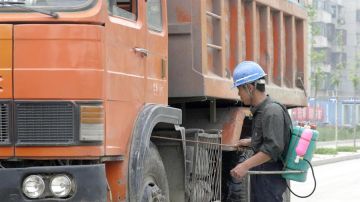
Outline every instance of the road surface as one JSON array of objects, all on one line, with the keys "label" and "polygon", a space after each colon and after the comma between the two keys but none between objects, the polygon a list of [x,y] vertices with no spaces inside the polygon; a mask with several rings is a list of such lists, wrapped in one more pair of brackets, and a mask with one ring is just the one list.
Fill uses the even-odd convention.
[{"label": "road surface", "polygon": [[[341,162],[314,167],[315,174],[317,183],[317,187],[315,193],[308,198],[303,199],[295,197],[293,194],[291,197],[291,202],[356,202],[360,202],[360,159],[354,159],[356,160],[343,161]],[[295,182],[291,182],[292,190],[296,193],[300,195],[304,195],[311,192],[314,185],[310,169],[309,170],[306,182],[302,183]]]}]

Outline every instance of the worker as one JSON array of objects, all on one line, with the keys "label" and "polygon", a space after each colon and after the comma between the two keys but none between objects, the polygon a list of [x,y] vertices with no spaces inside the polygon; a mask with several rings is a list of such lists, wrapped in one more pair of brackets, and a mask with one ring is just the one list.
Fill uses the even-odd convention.
[{"label": "worker", "polygon": [[[285,107],[279,103],[274,101],[266,94],[265,87],[265,73],[261,67],[257,63],[250,61],[244,61],[237,65],[233,73],[234,87],[237,87],[239,96],[244,104],[249,106],[253,117],[252,122],[251,138],[238,140],[237,146],[251,146],[255,154],[243,162],[235,166],[230,172],[231,176],[237,179],[241,179],[245,176],[249,170],[266,171],[281,171],[283,168],[283,157],[289,145],[291,124],[291,120]],[[281,175],[251,175],[251,192],[250,199],[254,202],[278,202],[283,201],[282,195],[285,191],[287,186],[286,181]]]}]

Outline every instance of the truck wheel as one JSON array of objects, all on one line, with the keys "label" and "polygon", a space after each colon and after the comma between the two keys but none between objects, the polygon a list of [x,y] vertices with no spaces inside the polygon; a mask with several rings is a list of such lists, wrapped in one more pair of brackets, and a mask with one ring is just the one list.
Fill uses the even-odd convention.
[{"label": "truck wheel", "polygon": [[169,190],[168,183],[164,166],[162,160],[158,151],[155,145],[150,142],[148,154],[145,159],[144,166],[144,172],[142,185],[141,202],[169,202]]},{"label": "truck wheel", "polygon": [[[227,188],[227,192],[224,201],[229,202],[244,202],[248,201],[249,198],[248,193],[248,178],[246,177],[240,180],[238,180],[229,175],[227,175],[226,184]],[[237,165],[238,164],[243,162],[247,159],[251,157],[253,155],[253,151],[251,150],[243,150],[245,151],[232,152],[231,158],[232,164],[231,169]]]}]

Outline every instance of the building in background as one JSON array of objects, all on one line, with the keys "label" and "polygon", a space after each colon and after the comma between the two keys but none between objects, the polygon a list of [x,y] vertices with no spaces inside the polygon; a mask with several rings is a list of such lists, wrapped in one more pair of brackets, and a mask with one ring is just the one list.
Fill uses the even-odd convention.
[{"label": "building in background", "polygon": [[[309,2],[313,7],[316,13],[311,23],[312,28],[311,44],[312,46],[310,56],[311,63],[310,66],[311,77],[313,85],[311,89],[308,108],[298,109],[292,110],[293,119],[297,121],[307,121],[317,122],[318,124],[335,125],[336,119],[336,105],[337,107],[337,121],[339,126],[347,126],[352,127],[360,123],[360,95],[359,86],[354,86],[353,82],[360,73],[360,0],[314,0]],[[318,84],[315,89],[315,79],[317,79]],[[336,80],[338,85],[334,84]]]}]

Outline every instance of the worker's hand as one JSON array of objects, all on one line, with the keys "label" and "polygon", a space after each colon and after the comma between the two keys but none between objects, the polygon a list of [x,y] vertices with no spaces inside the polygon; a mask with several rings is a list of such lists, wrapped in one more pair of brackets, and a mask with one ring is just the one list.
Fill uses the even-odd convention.
[{"label": "worker's hand", "polygon": [[251,139],[249,138],[245,138],[247,139],[242,139],[238,140],[238,141],[235,145],[236,148],[239,149],[242,147],[249,147],[251,143]]},{"label": "worker's hand", "polygon": [[246,167],[244,163],[241,163],[239,164],[234,168],[230,171],[231,176],[235,178],[240,180],[242,178],[246,175],[249,169]]}]

